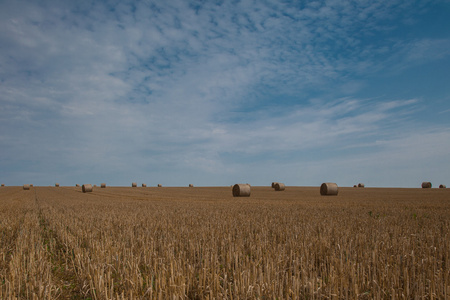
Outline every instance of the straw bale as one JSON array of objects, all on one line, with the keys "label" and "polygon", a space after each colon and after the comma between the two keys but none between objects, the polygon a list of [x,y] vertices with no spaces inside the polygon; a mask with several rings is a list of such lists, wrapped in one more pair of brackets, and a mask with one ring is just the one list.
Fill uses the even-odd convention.
[{"label": "straw bale", "polygon": [[360,187],[364,188],[365,186],[365,184],[363,183],[358,183],[358,187]]},{"label": "straw bale", "polygon": [[137,187],[137,183],[135,182],[133,182],[132,185],[132,187]]},{"label": "straw bale", "polygon": [[142,183],[142,187],[146,187],[148,186],[144,183]]},{"label": "straw bale", "polygon": [[272,183],[271,187],[274,188],[275,188],[275,184],[276,186],[277,182],[272,182]]},{"label": "straw bale", "polygon": [[193,184],[189,184],[189,187],[193,187]]},{"label": "straw bale", "polygon": [[251,192],[251,186],[248,184],[235,184],[232,189],[233,197],[249,197]]},{"label": "straw bale", "polygon": [[320,194],[323,195],[337,195],[338,193],[338,185],[335,183],[322,183],[321,187],[320,188]]},{"label": "straw bale", "polygon": [[23,187],[24,190],[30,190],[30,184],[24,184]]},{"label": "straw bale", "polygon": [[101,188],[106,188],[106,183],[101,183]]},{"label": "straw bale", "polygon": [[432,188],[432,183],[430,182],[422,182],[422,188]]},{"label": "straw bale", "polygon": [[283,183],[276,183],[274,189],[275,187],[275,191],[284,191],[285,189],[285,184]]},{"label": "straw bale", "polygon": [[55,187],[59,187],[60,186],[59,183],[55,183]]},{"label": "straw bale", "polygon": [[84,184],[83,183],[82,188],[83,193],[90,192],[94,191],[93,190],[93,186],[90,184]]},{"label": "straw bale", "polygon": [[159,184],[156,186],[161,187],[162,187],[162,184]]},{"label": "straw bale", "polygon": [[442,184],[438,187],[441,188],[446,188],[446,185]]}]

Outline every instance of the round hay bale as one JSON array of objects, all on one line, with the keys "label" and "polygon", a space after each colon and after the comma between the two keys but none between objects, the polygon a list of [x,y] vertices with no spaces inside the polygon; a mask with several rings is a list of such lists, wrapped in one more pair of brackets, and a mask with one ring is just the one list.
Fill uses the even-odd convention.
[{"label": "round hay bale", "polygon": [[23,190],[30,190],[30,184],[24,184],[23,186]]},{"label": "round hay bale", "polygon": [[32,187],[35,185],[31,184],[28,186]]},{"label": "round hay bale", "polygon": [[272,182],[272,183],[271,187],[274,188],[275,188],[275,184],[276,186],[277,182]]},{"label": "round hay bale", "polygon": [[283,183],[276,183],[274,189],[275,187],[275,191],[284,191],[285,189],[285,184]]},{"label": "round hay bale", "polygon": [[440,188],[446,188],[446,185],[441,184],[439,187]]},{"label": "round hay bale", "polygon": [[338,193],[338,185],[335,183],[322,183],[321,187],[320,188],[320,194],[323,195],[337,195]]},{"label": "round hay bale", "polygon": [[365,184],[363,183],[358,183],[358,187],[364,188],[365,186]]},{"label": "round hay bale", "polygon": [[2,187],[6,186],[4,185],[6,184],[1,184]]},{"label": "round hay bale", "polygon": [[235,184],[233,187],[232,191],[233,197],[249,197],[251,192],[251,186],[248,184]]},{"label": "round hay bale", "polygon": [[60,186],[59,183],[55,183],[55,187],[59,187]]},{"label": "round hay bale", "polygon": [[101,188],[106,188],[106,183],[101,183]]},{"label": "round hay bale", "polygon": [[359,186],[355,185],[352,187],[356,188]]},{"label": "round hay bale", "polygon": [[193,184],[189,184],[189,187],[193,187]]},{"label": "round hay bale", "polygon": [[83,184],[82,187],[82,192],[84,193],[88,192],[92,192],[93,190],[93,186],[90,184]]},{"label": "round hay bale", "polygon": [[132,187],[137,187],[137,183],[135,182],[133,182],[132,185]]},{"label": "round hay bale", "polygon": [[422,182],[422,188],[432,188],[432,183],[430,182]]},{"label": "round hay bale", "polygon": [[77,187],[80,187],[80,185],[78,184],[74,185]]},{"label": "round hay bale", "polygon": [[162,184],[158,184],[157,187],[162,187]]},{"label": "round hay bale", "polygon": [[146,187],[148,186],[144,183],[142,183],[142,187]]}]

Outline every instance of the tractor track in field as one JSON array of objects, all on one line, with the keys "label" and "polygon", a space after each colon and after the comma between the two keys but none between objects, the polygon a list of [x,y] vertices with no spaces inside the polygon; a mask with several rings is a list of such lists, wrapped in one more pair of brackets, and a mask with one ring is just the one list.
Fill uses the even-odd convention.
[{"label": "tractor track in field", "polygon": [[3,275],[8,273],[7,271],[9,268],[9,264],[14,253],[16,249],[16,244],[19,233],[21,226],[24,222],[25,216],[28,211],[24,211],[20,217],[19,221],[15,224],[16,226],[9,228],[0,228],[0,240],[3,245],[7,245],[6,247],[2,247],[0,251],[0,256],[2,256],[0,263],[0,285],[4,285],[7,278]]},{"label": "tractor track in field", "polygon": [[59,238],[55,231],[53,230],[49,221],[45,217],[43,213],[39,197],[35,191],[35,201],[38,208],[38,212],[40,231],[42,237],[48,253],[52,267],[52,275],[60,290],[60,293],[57,299],[71,299],[75,300],[82,299],[87,299],[91,297],[86,285],[82,279],[78,277],[74,264],[67,263],[73,260],[73,250],[69,249]]},{"label": "tractor track in field", "polygon": [[[15,209],[20,209],[19,214],[14,216],[17,221],[12,224],[10,223],[3,223],[6,218],[2,218],[2,222],[0,224],[0,240],[2,244],[0,251],[1,260],[0,261],[0,285],[5,285],[7,278],[4,274],[8,273],[10,261],[16,250],[16,246],[18,237],[26,216],[30,212],[30,208],[24,208],[20,202],[23,191],[22,188],[2,188],[2,191],[0,195],[2,200],[8,201]],[[0,211],[0,217],[8,212]]]}]

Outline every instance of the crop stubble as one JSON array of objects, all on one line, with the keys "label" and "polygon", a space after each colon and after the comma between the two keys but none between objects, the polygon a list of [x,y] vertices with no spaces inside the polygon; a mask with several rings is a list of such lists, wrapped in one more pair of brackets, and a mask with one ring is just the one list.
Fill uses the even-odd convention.
[{"label": "crop stubble", "polygon": [[419,297],[444,299],[449,296],[450,194],[447,190],[348,188],[340,188],[339,197],[321,197],[318,188],[289,187],[281,194],[268,187],[252,187],[251,198],[233,198],[230,188],[219,187],[213,188],[128,188],[110,187],[85,194],[77,187],[35,187],[28,191],[18,187],[5,187],[0,190],[0,298],[51,299],[187,298],[192,299],[223,298],[247,298],[361,299],[412,298]]}]

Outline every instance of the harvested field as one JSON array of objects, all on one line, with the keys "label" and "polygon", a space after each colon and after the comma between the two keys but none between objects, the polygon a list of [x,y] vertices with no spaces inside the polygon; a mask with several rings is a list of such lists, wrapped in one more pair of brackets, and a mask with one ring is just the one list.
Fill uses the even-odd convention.
[{"label": "harvested field", "polygon": [[252,187],[251,197],[233,197],[230,187],[192,188],[152,188],[110,187],[86,193],[75,187],[35,187],[29,190],[10,186],[0,189],[0,298],[43,299],[154,299],[158,298],[221,299],[262,299],[373,299],[450,298],[450,189],[392,189],[370,188],[359,189],[339,187],[339,196],[321,198],[318,187],[289,187],[282,193],[275,192],[271,187]]}]

